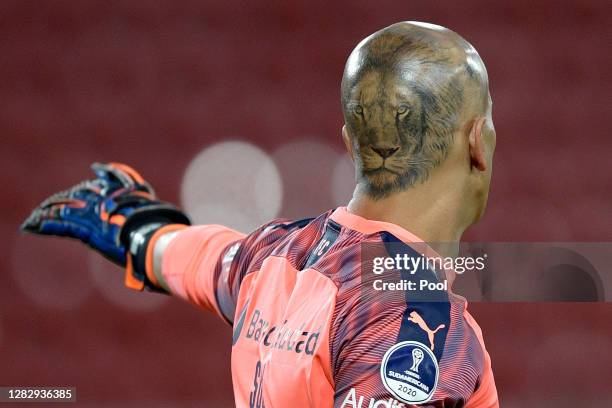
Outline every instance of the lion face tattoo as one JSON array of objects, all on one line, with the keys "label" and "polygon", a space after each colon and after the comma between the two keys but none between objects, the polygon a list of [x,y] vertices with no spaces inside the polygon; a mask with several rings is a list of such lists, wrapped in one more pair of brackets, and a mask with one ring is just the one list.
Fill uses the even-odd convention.
[{"label": "lion face tattoo", "polygon": [[436,98],[425,84],[420,84],[402,79],[410,75],[410,69],[419,69],[418,67],[404,66],[390,71],[372,70],[363,74],[351,89],[346,102],[345,115],[346,123],[351,135],[359,171],[358,178],[367,186],[369,194],[375,198],[381,198],[425,180],[429,171],[445,158],[448,145],[452,141],[453,114],[461,103],[461,90],[453,81],[438,85],[438,90],[446,95],[446,99]]}]

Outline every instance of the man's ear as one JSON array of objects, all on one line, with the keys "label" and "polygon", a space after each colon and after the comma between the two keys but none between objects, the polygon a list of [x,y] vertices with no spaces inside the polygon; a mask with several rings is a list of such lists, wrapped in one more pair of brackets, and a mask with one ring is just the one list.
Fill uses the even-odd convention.
[{"label": "man's ear", "polygon": [[483,140],[483,128],[486,118],[482,117],[475,120],[472,125],[469,136],[469,147],[471,163],[471,167],[478,169],[480,171],[485,171],[487,168],[487,163],[485,157],[485,148]]},{"label": "man's ear", "polygon": [[345,145],[350,156],[352,161],[354,161],[355,157],[354,156],[354,148],[350,135],[349,135],[345,125],[343,125],[342,130],[342,137]]}]

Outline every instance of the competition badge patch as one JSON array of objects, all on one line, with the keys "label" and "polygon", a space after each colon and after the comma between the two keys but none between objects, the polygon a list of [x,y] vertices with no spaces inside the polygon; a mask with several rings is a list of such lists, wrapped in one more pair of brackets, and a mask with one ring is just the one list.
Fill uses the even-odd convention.
[{"label": "competition badge patch", "polygon": [[387,351],[383,357],[380,374],[385,388],[401,401],[409,403],[421,403],[429,401],[437,386],[439,371],[438,363],[434,354],[428,347],[419,342],[413,341],[403,341],[396,344]]}]

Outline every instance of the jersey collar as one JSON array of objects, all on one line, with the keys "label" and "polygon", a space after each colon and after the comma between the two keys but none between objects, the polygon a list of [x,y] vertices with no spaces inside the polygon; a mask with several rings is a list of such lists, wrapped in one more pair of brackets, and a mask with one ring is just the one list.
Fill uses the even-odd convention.
[{"label": "jersey collar", "polygon": [[348,228],[359,232],[363,234],[372,234],[378,232],[387,231],[408,244],[421,242],[422,244],[424,241],[412,233],[401,227],[395,224],[386,222],[367,219],[348,211],[347,207],[338,207],[332,214],[330,218],[334,221]]},{"label": "jersey collar", "polygon": [[[372,234],[385,231],[390,233],[420,253],[427,257],[442,257],[422,239],[398,225],[382,221],[370,220],[349,212],[347,207],[338,207],[330,216],[331,220],[345,227],[363,234]],[[455,272],[451,270],[447,269],[443,272],[449,281],[449,287],[454,282]]]}]

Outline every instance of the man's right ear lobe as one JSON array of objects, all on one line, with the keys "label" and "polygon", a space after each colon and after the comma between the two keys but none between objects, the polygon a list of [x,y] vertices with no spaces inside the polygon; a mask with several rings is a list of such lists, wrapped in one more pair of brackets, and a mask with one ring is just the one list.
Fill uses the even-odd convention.
[{"label": "man's right ear lobe", "polygon": [[345,145],[350,156],[352,161],[354,161],[354,147],[350,136],[346,127],[346,125],[343,125],[342,130],[342,137]]},{"label": "man's right ear lobe", "polygon": [[485,171],[487,168],[487,163],[485,157],[485,149],[482,131],[486,118],[482,117],[475,120],[470,131],[469,138],[469,145],[471,164],[472,168],[476,168],[480,171]]}]

